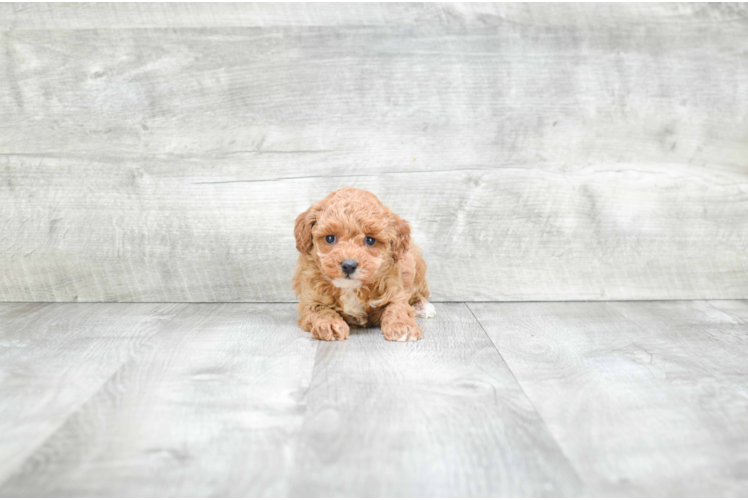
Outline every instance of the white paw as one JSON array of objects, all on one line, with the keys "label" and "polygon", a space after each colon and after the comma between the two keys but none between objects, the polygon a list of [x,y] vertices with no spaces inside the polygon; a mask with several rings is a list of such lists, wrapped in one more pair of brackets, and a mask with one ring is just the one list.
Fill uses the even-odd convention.
[{"label": "white paw", "polygon": [[417,303],[414,305],[416,317],[427,318],[431,318],[435,317],[435,307],[430,303],[426,301],[422,301]]}]

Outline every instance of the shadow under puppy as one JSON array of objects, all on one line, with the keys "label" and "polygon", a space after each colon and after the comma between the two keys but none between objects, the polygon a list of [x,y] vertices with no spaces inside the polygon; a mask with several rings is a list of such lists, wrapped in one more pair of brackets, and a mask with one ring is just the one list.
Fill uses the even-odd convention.
[{"label": "shadow under puppy", "polygon": [[296,248],[300,253],[293,281],[293,288],[299,298],[299,326],[320,340],[343,340],[349,337],[349,326],[365,327],[380,325],[385,339],[392,341],[414,341],[422,338],[422,332],[414,317],[434,317],[435,309],[427,300],[429,293],[426,271],[427,267],[418,247],[411,244],[409,224],[382,204],[378,198],[370,192],[354,188],[343,188],[330,194],[297,217],[295,227]]}]

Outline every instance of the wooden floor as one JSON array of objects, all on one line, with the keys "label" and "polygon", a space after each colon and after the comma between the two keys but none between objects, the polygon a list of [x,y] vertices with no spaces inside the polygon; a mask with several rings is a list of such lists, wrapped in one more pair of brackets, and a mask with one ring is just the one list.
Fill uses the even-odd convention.
[{"label": "wooden floor", "polygon": [[415,343],[388,343],[377,330],[364,330],[342,343],[317,342],[295,325],[295,304],[0,304],[0,496],[748,496],[748,301],[687,301],[683,302],[440,303],[434,320],[421,320],[425,340]]}]

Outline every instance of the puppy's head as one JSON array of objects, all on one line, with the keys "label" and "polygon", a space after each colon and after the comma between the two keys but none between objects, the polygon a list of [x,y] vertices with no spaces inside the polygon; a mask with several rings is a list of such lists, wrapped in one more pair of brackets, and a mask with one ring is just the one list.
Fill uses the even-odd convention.
[{"label": "puppy's head", "polygon": [[330,194],[323,200],[314,204],[311,208],[297,217],[295,228],[296,246],[299,252],[310,255],[322,273],[338,288],[356,288],[362,284],[371,282],[385,269],[407,253],[410,245],[410,229],[409,224],[382,204],[377,197],[370,192],[353,188],[344,188]]}]

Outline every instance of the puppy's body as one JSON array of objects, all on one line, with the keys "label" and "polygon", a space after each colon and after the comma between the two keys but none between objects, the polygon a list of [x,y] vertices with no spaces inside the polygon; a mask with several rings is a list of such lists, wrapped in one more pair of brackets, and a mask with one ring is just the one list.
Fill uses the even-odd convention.
[{"label": "puppy's body", "polygon": [[323,303],[336,312],[351,326],[367,327],[379,325],[384,308],[389,304],[398,300],[405,301],[411,306],[425,302],[429,295],[428,286],[425,275],[426,271],[426,264],[421,255],[418,247],[412,246],[404,259],[394,263],[391,270],[379,278],[387,283],[359,284],[352,280],[341,278],[331,281],[325,277],[313,261],[313,257],[309,255],[300,255],[294,279],[294,290],[300,297],[299,309],[301,317],[299,323],[302,328],[309,331],[304,325],[304,306],[310,302]]},{"label": "puppy's body", "polygon": [[324,340],[343,340],[350,334],[348,325],[360,327],[381,325],[385,337],[389,340],[419,340],[423,335],[415,320],[415,316],[433,317],[434,309],[428,302],[429,291],[426,276],[426,264],[418,248],[410,243],[410,229],[408,223],[385,207],[372,193],[352,188],[344,188],[330,194],[297,218],[295,232],[299,259],[293,281],[293,289],[299,297],[299,324],[304,330],[311,331],[314,337]]}]

